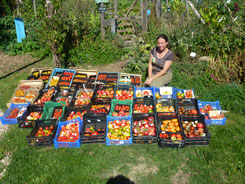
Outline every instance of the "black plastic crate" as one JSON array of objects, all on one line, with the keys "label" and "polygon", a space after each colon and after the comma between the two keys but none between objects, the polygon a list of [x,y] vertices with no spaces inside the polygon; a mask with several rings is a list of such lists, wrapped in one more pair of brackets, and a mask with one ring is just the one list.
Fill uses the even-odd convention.
[{"label": "black plastic crate", "polygon": [[105,72],[99,72],[97,76],[96,81],[106,81],[107,75],[107,73]]},{"label": "black plastic crate", "polygon": [[[81,140],[84,144],[85,142],[92,143],[95,141],[94,143],[100,143],[105,142],[106,135],[106,131],[107,117],[105,113],[101,114],[86,114],[84,115],[82,128],[81,135]],[[100,134],[97,135],[93,135],[93,133],[95,131],[96,131]],[[87,129],[91,130],[91,127],[93,127],[93,132],[87,130]]]},{"label": "black plastic crate", "polygon": [[175,106],[175,102],[174,99],[170,98],[158,98],[154,100],[155,102],[156,112],[159,113],[159,112],[170,113],[168,112],[172,113],[176,112]]},{"label": "black plastic crate", "polygon": [[90,75],[88,79],[88,80],[95,81],[97,76],[98,75]]},{"label": "black plastic crate", "polygon": [[[115,86],[113,85],[97,85],[95,88],[93,95],[93,98],[109,98],[114,99],[115,95]],[[112,90],[113,92],[114,93],[109,95],[112,97],[107,96],[103,96],[99,95],[100,92],[98,91],[110,91],[110,94]]]},{"label": "black plastic crate", "polygon": [[200,114],[199,111],[198,107],[196,106],[176,106],[176,112],[180,114],[181,115],[193,115]]},{"label": "black plastic crate", "polygon": [[[175,113],[171,113],[171,115],[166,115],[160,116],[162,115],[157,114],[157,130],[160,132],[164,131],[168,132],[177,133],[175,132],[179,133],[182,133],[183,131],[182,127],[181,126],[179,115]],[[172,128],[169,127],[173,124],[174,124],[174,127]]]},{"label": "black plastic crate", "polygon": [[91,104],[94,105],[107,104],[111,104],[112,99],[110,98],[93,98],[92,96],[91,100]]},{"label": "black plastic crate", "polygon": [[180,99],[176,99],[175,101],[175,105],[178,106],[196,106],[197,108],[197,99],[193,98],[182,98]]},{"label": "black plastic crate", "polygon": [[52,70],[44,70],[41,72],[41,76],[46,75],[50,76],[52,74]]},{"label": "black plastic crate", "polygon": [[118,79],[119,75],[119,73],[108,73],[107,76],[107,78],[114,78]]},{"label": "black plastic crate", "polygon": [[[154,113],[156,112],[155,107],[154,100],[151,98],[136,98],[134,99],[133,100],[133,114],[143,113]],[[151,108],[152,110],[152,112],[150,111],[142,112],[140,109],[144,109],[142,110],[144,111],[145,108],[146,110],[146,106]],[[139,110],[135,109],[137,108],[138,105],[139,107]],[[143,108],[142,106],[143,104]]]},{"label": "black plastic crate", "polygon": [[83,121],[83,116],[87,113],[89,112],[89,108],[88,106],[86,107],[68,107],[66,111],[64,116],[64,120],[67,121],[73,119],[77,119],[75,118],[80,117]]},{"label": "black plastic crate", "polygon": [[[181,117],[180,115],[181,124],[184,134],[186,145],[208,145],[210,141],[211,137],[211,135],[208,131],[208,130],[207,126],[205,122],[205,118],[204,115],[182,115]],[[187,121],[190,122],[197,122],[202,124],[203,128],[203,130],[204,136],[199,136],[195,137],[188,135],[187,136],[188,132],[186,130],[188,129],[185,122]],[[194,132],[197,131],[198,128],[193,126],[194,128]],[[192,126],[190,126],[188,127],[191,129]],[[197,124],[196,126],[198,126]]]},{"label": "black plastic crate", "polygon": [[60,90],[59,88],[55,88],[51,87],[52,88],[44,89],[39,91],[39,95],[37,99],[35,100],[34,105],[41,106],[43,107],[47,101],[43,103],[38,103],[39,99],[40,101],[42,97],[43,97],[44,93],[48,92],[48,90],[54,90],[54,92],[51,97],[49,101],[54,101],[54,100],[60,91]]},{"label": "black plastic crate", "polygon": [[[158,135],[158,146],[161,148],[183,148],[185,145],[185,141],[183,133],[179,133],[163,132],[159,132]],[[169,137],[163,137],[159,134],[164,134],[168,136]],[[178,139],[179,134],[181,137],[181,139]],[[171,138],[172,136],[176,138]],[[176,136],[173,136],[174,135]]]},{"label": "black plastic crate", "polygon": [[[141,143],[156,143],[157,141],[157,134],[156,117],[154,113],[150,113],[148,114],[134,114],[132,117],[132,122],[131,126],[133,138],[133,142]],[[148,133],[148,135],[138,135],[134,132],[136,131],[140,131],[140,133],[142,130],[146,129]],[[146,127],[153,127],[150,129],[152,129],[155,135],[149,135],[150,133],[149,129]]]},{"label": "black plastic crate", "polygon": [[[40,146],[40,143],[43,146],[48,146],[52,144],[53,144],[53,139],[54,139],[57,128],[57,120],[53,119],[50,119],[46,120],[37,120],[36,123],[35,127],[32,130],[29,136],[26,137],[28,145],[31,146]],[[51,126],[52,124],[54,127],[51,134],[48,136],[41,136],[39,137],[35,136],[38,132],[40,127],[42,127],[44,130],[46,126],[47,127]]]},{"label": "black plastic crate", "polygon": [[59,89],[59,93],[56,96],[54,100],[55,102],[66,101],[66,106],[68,106],[72,105],[72,102],[74,98],[76,91],[76,89],[72,89],[72,87],[69,87],[71,88],[60,90]]},{"label": "black plastic crate", "polygon": [[36,106],[32,105],[33,106],[28,106],[27,109],[22,116],[17,118],[18,124],[20,129],[21,128],[33,128],[35,125],[36,120],[40,119],[41,117],[37,119],[29,119],[28,121],[27,117],[31,114],[29,113],[33,113],[37,112],[41,114],[43,113],[43,107]]}]

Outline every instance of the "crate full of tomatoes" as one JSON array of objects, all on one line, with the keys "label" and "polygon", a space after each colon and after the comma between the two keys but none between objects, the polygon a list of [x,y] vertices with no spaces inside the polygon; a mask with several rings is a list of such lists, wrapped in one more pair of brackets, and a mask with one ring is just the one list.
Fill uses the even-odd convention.
[{"label": "crate full of tomatoes", "polygon": [[81,145],[80,135],[82,124],[82,120],[78,117],[79,118],[68,121],[63,122],[59,122],[56,135],[55,134],[54,143],[55,148],[68,147],[80,147]]},{"label": "crate full of tomatoes", "polygon": [[106,145],[128,145],[132,144],[132,140],[131,121],[131,116],[121,117],[114,117],[108,116],[107,121],[107,132],[106,141]]},{"label": "crate full of tomatoes", "polygon": [[156,119],[155,114],[134,114],[132,117],[132,123],[133,139],[133,143],[156,143],[157,141],[157,136],[156,123]]},{"label": "crate full of tomatoes", "polygon": [[22,116],[25,112],[27,109],[27,108],[30,104],[29,102],[25,104],[17,104],[11,103],[10,107],[8,109],[4,114],[1,118],[0,116],[0,121],[1,121],[3,125],[8,124],[16,124],[18,123],[17,118]]},{"label": "crate full of tomatoes", "polygon": [[46,120],[37,120],[35,126],[32,130],[29,136],[26,137],[28,145],[31,146],[38,146],[36,147],[43,146],[49,146],[53,144],[53,140],[57,129],[57,120],[53,119],[48,119]]},{"label": "crate full of tomatoes", "polygon": [[105,143],[106,137],[106,129],[107,117],[105,113],[101,113],[103,114],[86,114],[84,115],[83,124],[81,132],[81,143],[85,144],[92,143]]},{"label": "crate full of tomatoes", "polygon": [[158,113],[157,116],[157,121],[158,139],[158,143],[159,147],[163,148],[167,147],[176,148],[182,148],[186,145],[185,144],[182,127],[181,128],[180,120],[179,116],[175,113],[171,114],[172,115],[167,115],[160,113]]},{"label": "crate full of tomatoes", "polygon": [[206,125],[204,116],[202,115],[194,115],[196,116],[190,115],[183,115],[180,117],[181,121],[181,126],[183,130],[185,139],[186,145],[208,145],[210,141],[211,137],[211,135],[208,131],[207,125]]},{"label": "crate full of tomatoes", "polygon": [[43,107],[35,106],[36,105],[31,105],[27,107],[27,111],[20,117],[17,118],[18,124],[19,124],[19,128],[34,128],[36,120],[38,120],[42,117],[43,111]]}]

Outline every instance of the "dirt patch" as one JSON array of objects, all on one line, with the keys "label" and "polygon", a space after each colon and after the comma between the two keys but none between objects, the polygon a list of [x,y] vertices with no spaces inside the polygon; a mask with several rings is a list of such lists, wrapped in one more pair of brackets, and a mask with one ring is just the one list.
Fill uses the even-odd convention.
[{"label": "dirt patch", "polygon": [[86,65],[81,68],[87,69],[96,70],[97,70],[101,72],[105,71],[110,72],[121,72],[125,71],[126,66],[127,64],[127,60],[120,60],[122,61],[117,61],[113,63],[105,65],[99,66]]},{"label": "dirt patch", "polygon": [[19,55],[13,56],[5,55],[4,53],[0,52],[0,77],[1,77],[16,70],[20,68],[37,60],[37,58],[33,58],[29,55]]},{"label": "dirt patch", "polygon": [[151,165],[147,164],[144,157],[141,156],[138,158],[139,164],[134,164],[136,165],[130,164],[129,165],[130,170],[128,176],[130,179],[131,180],[135,182],[140,181],[142,177],[144,177],[150,174],[157,174],[158,170],[158,167],[155,165]]},{"label": "dirt patch", "polygon": [[[103,174],[102,178],[111,178],[123,175],[127,177],[130,181],[137,183],[141,181],[144,176],[145,178],[148,174],[149,175],[157,174],[159,169],[156,165],[150,164],[147,163],[144,157],[140,156],[136,161],[136,163],[134,164],[128,164],[126,163],[122,165],[113,168],[113,170],[109,173],[111,174]],[[125,172],[120,172],[121,168],[129,168],[128,173],[128,174]]]},{"label": "dirt patch", "polygon": [[[172,184],[185,184],[189,183],[189,179],[191,175],[189,173],[185,173],[183,170],[179,169],[173,176],[171,176],[170,180]],[[186,167],[184,162],[180,167],[181,168],[182,168]]]},{"label": "dirt patch", "polygon": [[10,164],[11,160],[11,156],[12,154],[11,153],[7,153],[3,158],[3,159],[0,160],[0,170],[1,168],[0,175],[0,179],[3,177],[6,172],[6,169],[9,164]]}]

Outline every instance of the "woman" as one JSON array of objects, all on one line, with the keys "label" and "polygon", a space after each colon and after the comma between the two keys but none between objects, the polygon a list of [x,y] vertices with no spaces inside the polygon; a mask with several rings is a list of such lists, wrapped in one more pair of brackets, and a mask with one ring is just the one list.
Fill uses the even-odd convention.
[{"label": "woman", "polygon": [[168,38],[166,35],[162,34],[158,36],[157,41],[157,47],[155,47],[151,50],[151,54],[149,59],[148,70],[148,77],[145,82],[145,85],[156,87],[160,87],[165,86],[169,84],[172,78],[172,73],[171,68],[170,68],[174,59],[172,51],[168,48]]}]

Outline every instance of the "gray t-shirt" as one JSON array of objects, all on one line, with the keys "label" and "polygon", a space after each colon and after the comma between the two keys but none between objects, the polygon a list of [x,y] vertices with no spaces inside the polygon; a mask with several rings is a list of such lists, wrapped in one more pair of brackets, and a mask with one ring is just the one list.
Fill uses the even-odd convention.
[{"label": "gray t-shirt", "polygon": [[[157,58],[157,52],[156,54],[157,47],[154,47],[151,51],[152,56],[153,54],[152,64],[153,68],[152,66],[152,72],[154,75],[161,71],[163,68],[165,64],[165,62],[169,60],[172,61],[174,60],[174,57],[172,52],[169,48],[168,51],[163,58],[160,58],[162,59]],[[168,68],[170,69],[166,72],[170,72],[171,70],[171,68]]]}]

